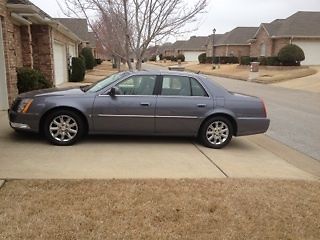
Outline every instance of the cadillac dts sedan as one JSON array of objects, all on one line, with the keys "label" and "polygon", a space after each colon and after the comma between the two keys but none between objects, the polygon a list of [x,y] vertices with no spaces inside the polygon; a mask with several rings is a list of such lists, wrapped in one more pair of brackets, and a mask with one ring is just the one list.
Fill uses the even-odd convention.
[{"label": "cadillac dts sedan", "polygon": [[267,117],[265,105],[261,99],[254,97],[228,91],[204,76],[190,73],[165,71],[165,72],[141,71],[137,72],[124,72],[118,73],[89,86],[63,89],[48,89],[29,92],[19,95],[9,110],[10,127],[18,131],[29,131],[43,133],[52,144],[64,146],[74,144],[85,134],[140,135],[186,136],[198,137],[205,146],[212,148],[221,148],[227,145],[234,136],[239,136],[263,133],[267,131],[270,121]]}]

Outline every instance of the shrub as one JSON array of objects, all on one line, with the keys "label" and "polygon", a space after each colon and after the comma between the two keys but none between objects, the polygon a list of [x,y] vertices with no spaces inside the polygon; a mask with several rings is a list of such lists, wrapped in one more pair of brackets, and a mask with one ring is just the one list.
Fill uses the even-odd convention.
[{"label": "shrub", "polygon": [[205,64],[207,61],[207,57],[206,53],[203,53],[198,56],[198,60],[200,64]]},{"label": "shrub", "polygon": [[85,61],[85,65],[86,69],[89,69],[90,70],[94,68],[95,64],[95,59],[93,55],[92,50],[92,49],[87,47],[82,49],[81,54],[84,57]]},{"label": "shrub", "polygon": [[261,66],[266,66],[267,64],[267,57],[259,57],[258,59],[258,63],[259,62]]},{"label": "shrub", "polygon": [[212,64],[212,62],[213,58],[211,57],[206,57],[206,63],[208,64]]},{"label": "shrub", "polygon": [[159,59],[162,60],[164,59],[164,57],[162,53],[160,54],[159,55]]},{"label": "shrub", "polygon": [[83,58],[79,57],[73,57],[72,60],[71,74],[70,81],[73,82],[79,82],[84,80],[85,74],[85,69],[86,71],[85,64]]},{"label": "shrub", "polygon": [[171,59],[170,60],[174,62],[178,61],[176,60],[178,59],[174,56],[171,56]]},{"label": "shrub", "polygon": [[101,65],[103,61],[101,60],[103,59],[98,58],[100,59],[95,59],[97,65]]},{"label": "shrub", "polygon": [[250,62],[254,62],[258,61],[258,58],[254,57],[246,56],[242,56],[240,59],[240,64],[243,65],[249,65],[252,63]]},{"label": "shrub", "polygon": [[281,63],[278,57],[276,56],[272,56],[274,57],[268,57],[266,58],[267,64],[265,65],[270,66],[280,66],[281,64]]},{"label": "shrub", "polygon": [[156,60],[156,55],[152,55],[149,59],[149,61],[151,61],[155,62]]},{"label": "shrub", "polygon": [[52,83],[49,82],[40,71],[34,69],[28,68],[21,68],[17,70],[17,85],[19,93],[27,92],[29,91],[41,89],[48,88],[52,87]]},{"label": "shrub", "polygon": [[293,66],[300,65],[300,62],[306,59],[303,51],[299,46],[292,44],[288,44],[279,51],[278,57],[281,63],[286,66]]},{"label": "shrub", "polygon": [[176,58],[177,60],[181,60],[181,62],[185,62],[185,56],[183,54],[179,54]]}]

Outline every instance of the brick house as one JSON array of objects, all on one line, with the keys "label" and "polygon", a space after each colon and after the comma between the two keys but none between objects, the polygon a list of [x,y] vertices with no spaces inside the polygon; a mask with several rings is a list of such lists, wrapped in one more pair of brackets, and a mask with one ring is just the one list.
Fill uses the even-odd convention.
[{"label": "brick house", "polygon": [[164,56],[175,56],[175,57],[179,54],[178,51],[186,41],[183,40],[179,40],[177,41],[171,45],[167,47],[164,51]]},{"label": "brick house", "polygon": [[[257,32],[258,28],[256,27],[237,27],[231,31],[224,34],[216,34],[213,40],[212,39],[212,34],[209,38],[207,46],[207,56],[211,57],[214,52],[214,56],[234,56],[238,57],[245,56],[250,56],[250,45],[249,41],[252,37]],[[214,50],[212,50],[212,41],[214,42]]]},{"label": "brick house", "polygon": [[201,54],[206,52],[207,48],[208,37],[206,36],[193,36],[187,41],[186,41],[182,44],[181,44],[177,47],[176,48],[178,54],[183,54],[185,57],[185,61],[198,61],[198,56]]},{"label": "brick house", "polygon": [[305,54],[306,60],[301,63],[305,65],[320,65],[320,12],[298,12],[285,19],[278,19],[270,23],[265,23],[261,24],[257,32],[250,41],[251,45],[250,50],[250,56],[254,57],[267,56],[277,56],[281,48],[290,43],[295,44],[301,47]]},{"label": "brick house", "polygon": [[33,68],[41,71],[49,81],[56,85],[68,81],[67,69],[69,56],[77,56],[77,49],[81,39],[63,25],[55,21],[48,15],[29,1],[27,0],[0,0],[0,70],[0,109],[7,109],[9,104],[14,100],[18,93],[17,86],[17,69],[23,67]]}]

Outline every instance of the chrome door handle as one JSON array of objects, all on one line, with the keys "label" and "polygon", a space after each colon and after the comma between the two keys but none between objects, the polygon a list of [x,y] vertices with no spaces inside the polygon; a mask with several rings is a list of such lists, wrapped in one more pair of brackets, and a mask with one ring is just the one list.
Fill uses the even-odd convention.
[{"label": "chrome door handle", "polygon": [[143,102],[139,104],[142,106],[147,106],[145,107],[150,106],[150,103]]},{"label": "chrome door handle", "polygon": [[206,104],[197,104],[197,107],[201,108],[205,108],[206,106]]}]

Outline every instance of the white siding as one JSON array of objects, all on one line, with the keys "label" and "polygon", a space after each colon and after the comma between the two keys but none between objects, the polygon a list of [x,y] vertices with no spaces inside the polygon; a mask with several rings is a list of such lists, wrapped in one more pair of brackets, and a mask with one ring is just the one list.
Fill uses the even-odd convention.
[{"label": "white siding", "polygon": [[293,41],[293,44],[295,44],[302,48],[304,52],[305,56],[305,61],[301,62],[302,65],[320,65],[320,40],[316,41],[302,40],[296,40],[298,41]]},{"label": "white siding", "polygon": [[7,110],[8,108],[8,96],[7,87],[6,70],[5,63],[4,48],[3,41],[2,28],[1,17],[0,19],[0,110]]},{"label": "white siding", "polygon": [[55,85],[57,86],[63,83],[68,81],[67,72],[67,62],[66,49],[65,45],[59,43],[55,41],[53,46],[54,62],[54,67]]}]

